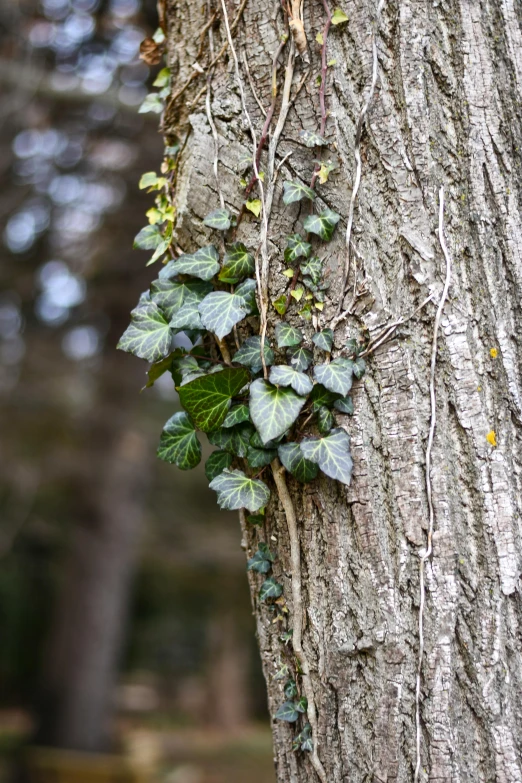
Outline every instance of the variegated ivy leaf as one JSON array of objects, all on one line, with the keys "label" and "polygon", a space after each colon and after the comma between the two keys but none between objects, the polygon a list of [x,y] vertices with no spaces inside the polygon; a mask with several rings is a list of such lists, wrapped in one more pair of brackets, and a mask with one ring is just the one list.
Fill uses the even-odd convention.
[{"label": "variegated ivy leaf", "polygon": [[291,700],[298,696],[298,691],[296,681],[291,679],[287,681],[284,687],[284,694],[287,699]]},{"label": "variegated ivy leaf", "polygon": [[247,570],[253,570],[265,574],[269,572],[274,561],[274,556],[265,542],[261,542],[257,550],[252,558],[248,559],[247,564]]},{"label": "variegated ivy leaf", "polygon": [[262,585],[259,593],[259,597],[261,601],[265,601],[269,598],[278,598],[282,594],[283,590],[282,586],[272,577],[268,577]]},{"label": "variegated ivy leaf", "polygon": [[169,321],[173,318],[174,314],[185,304],[191,302],[200,303],[212,289],[212,285],[207,282],[178,282],[168,279],[160,278],[152,282],[150,291],[152,301],[162,310]]},{"label": "variegated ivy leaf", "polygon": [[251,468],[261,468],[271,463],[277,455],[277,450],[275,449],[257,448],[250,445],[245,456]]},{"label": "variegated ivy leaf", "polygon": [[283,201],[285,205],[300,201],[304,198],[308,198],[314,200],[316,196],[315,192],[309,187],[298,182],[290,181],[285,181],[283,186],[284,190],[283,195]]},{"label": "variegated ivy leaf", "polygon": [[179,357],[175,357],[172,364],[173,379],[178,386],[181,380],[194,373],[201,371],[200,365],[195,357],[190,355],[187,355]]},{"label": "variegated ivy leaf", "polygon": [[314,366],[314,376],[318,382],[322,384],[325,388],[334,393],[346,396],[351,389],[353,376],[352,361],[340,358],[334,360],[328,364],[318,365]]},{"label": "variegated ivy leaf", "polygon": [[340,219],[340,215],[327,208],[327,209],[316,215],[310,215],[306,217],[303,226],[305,231],[316,234],[324,241],[329,241],[331,238],[335,228]]},{"label": "variegated ivy leaf", "polygon": [[171,348],[172,332],[162,313],[154,302],[139,305],[131,313],[131,322],[119,341],[117,348],[124,351],[131,353],[152,363],[156,362],[169,354]]},{"label": "variegated ivy leaf", "polygon": [[312,338],[312,340],[317,347],[324,351],[329,353],[332,348],[334,335],[332,330],[330,328],[326,328],[320,332],[315,333]]},{"label": "variegated ivy leaf", "polygon": [[350,452],[350,439],[346,432],[340,429],[333,429],[330,434],[320,438],[312,438],[301,441],[300,447],[305,457],[318,465],[321,470],[326,475],[349,486],[351,480],[353,464]]},{"label": "variegated ivy leaf", "polygon": [[312,392],[309,399],[312,404],[312,410],[315,414],[323,406],[331,407],[340,397],[341,395],[335,394],[327,389],[320,383],[316,383],[313,388]]},{"label": "variegated ivy leaf", "polygon": [[298,443],[292,442],[279,445],[278,450],[279,458],[284,467],[300,482],[305,483],[310,481],[316,478],[319,469],[317,465],[306,458],[302,452]]},{"label": "variegated ivy leaf", "polygon": [[157,456],[164,461],[176,464],[182,471],[193,468],[201,461],[201,446],[198,440],[194,426],[185,412],[177,412],[169,419],[163,428],[157,452]]},{"label": "variegated ivy leaf", "polygon": [[202,330],[203,328],[198,307],[199,301],[189,301],[180,308],[174,315],[170,322],[170,326],[177,331],[184,330]]},{"label": "variegated ivy leaf", "polygon": [[322,146],[327,143],[325,139],[317,133],[313,131],[309,130],[303,130],[298,134],[301,140],[307,147]]},{"label": "variegated ivy leaf", "polygon": [[250,417],[249,409],[248,405],[241,403],[230,408],[222,424],[223,428],[228,428],[245,421],[249,421]]},{"label": "variegated ivy leaf", "polygon": [[255,267],[254,258],[243,243],[237,242],[228,247],[223,260],[223,266],[218,276],[220,281],[230,284],[235,284],[250,274],[254,272]]},{"label": "variegated ivy leaf", "polygon": [[163,239],[162,233],[157,225],[153,226],[149,225],[140,230],[134,239],[133,247],[136,249],[141,249],[145,250],[156,249]]},{"label": "variegated ivy leaf", "polygon": [[226,468],[230,467],[233,460],[233,457],[231,453],[224,451],[215,451],[210,455],[205,464],[205,474],[209,482],[213,480],[217,476]]},{"label": "variegated ivy leaf", "polygon": [[206,375],[198,378],[178,388],[179,395],[181,404],[189,414],[197,427],[205,432],[209,432],[221,426],[229,410],[231,398],[235,396],[248,382],[250,378],[248,370],[241,368],[226,368],[219,372]]},{"label": "variegated ivy leaf", "polygon": [[357,358],[353,364],[353,373],[357,379],[362,378],[366,370],[366,364],[363,358]]},{"label": "variegated ivy leaf", "polygon": [[259,434],[255,429],[250,439],[250,445],[258,449],[263,448],[275,449],[281,440],[283,436],[280,436],[272,441],[270,441],[265,444],[263,443]]},{"label": "variegated ivy leaf", "polygon": [[319,409],[317,419],[317,423],[319,431],[323,434],[327,433],[331,430],[335,423],[334,417],[328,407],[322,405]]},{"label": "variegated ivy leaf", "polygon": [[[262,368],[261,353],[261,338],[258,336],[253,336],[246,339],[233,357],[233,361],[252,368],[254,372]],[[264,345],[264,351],[265,365],[268,366],[272,364],[274,360],[274,354],[266,339]]]},{"label": "variegated ivy leaf", "polygon": [[208,282],[219,270],[219,256],[216,248],[211,244],[200,249],[195,253],[191,255],[184,254],[175,260],[171,268],[175,274],[187,274]]},{"label": "variegated ivy leaf", "polygon": [[250,414],[264,445],[286,432],[296,419],[300,412],[306,400],[294,393],[291,389],[273,386],[265,380],[257,379],[250,385]]},{"label": "variegated ivy leaf", "polygon": [[179,259],[177,259],[171,259],[165,264],[162,267],[158,273],[158,279],[169,279],[174,278],[178,275],[172,268]]},{"label": "variegated ivy leaf", "polygon": [[227,468],[211,481],[209,487],[218,493],[218,503],[221,508],[232,510],[246,508],[252,513],[267,505],[270,495],[270,491],[262,481],[250,478],[241,471]]},{"label": "variegated ivy leaf", "polygon": [[298,345],[303,342],[304,338],[302,332],[298,329],[285,322],[279,322],[275,328],[275,334],[278,348]]},{"label": "variegated ivy leaf", "polygon": [[255,279],[247,278],[236,287],[235,295],[244,299],[247,310],[249,314],[257,312],[257,304],[255,295],[257,286]]},{"label": "variegated ivy leaf", "polygon": [[231,225],[231,215],[228,209],[222,208],[214,211],[207,215],[203,221],[203,225],[219,230],[224,231],[229,229]]},{"label": "variegated ivy leaf", "polygon": [[334,408],[344,414],[353,415],[354,411],[353,399],[349,396],[339,399],[334,402]]},{"label": "variegated ivy leaf", "polygon": [[284,258],[287,263],[291,263],[295,261],[300,257],[304,257],[306,258],[310,255],[311,249],[311,244],[305,241],[301,235],[296,233],[287,237],[287,245],[284,252]]},{"label": "variegated ivy leaf", "polygon": [[312,390],[313,384],[310,378],[305,374],[296,370],[290,366],[282,365],[277,365],[271,368],[269,379],[271,383],[279,386],[292,387],[296,393],[302,396],[309,394]]},{"label": "variegated ivy leaf", "polygon": [[230,333],[235,325],[248,315],[248,305],[243,297],[223,291],[213,291],[204,298],[199,304],[199,310],[203,326],[221,339]]},{"label": "variegated ivy leaf", "polygon": [[309,277],[314,285],[316,285],[321,281],[323,261],[316,256],[312,256],[302,263],[300,269],[302,274]]},{"label": "variegated ivy leaf", "polygon": [[211,444],[221,449],[232,453],[241,458],[246,457],[250,446],[250,441],[252,436],[255,431],[253,425],[249,422],[244,422],[229,428],[222,428],[208,433],[208,439]]},{"label": "variegated ivy leaf", "polygon": [[163,111],[164,105],[163,101],[158,93],[148,93],[138,109],[138,113],[146,113],[150,112],[159,114]]},{"label": "variegated ivy leaf", "polygon": [[293,347],[288,349],[287,354],[291,366],[300,373],[307,370],[313,360],[313,355],[308,349],[301,347]]},{"label": "variegated ivy leaf", "polygon": [[296,708],[296,702],[292,701],[286,701],[280,706],[274,716],[274,719],[284,721],[290,723],[296,722],[298,718],[300,713]]}]

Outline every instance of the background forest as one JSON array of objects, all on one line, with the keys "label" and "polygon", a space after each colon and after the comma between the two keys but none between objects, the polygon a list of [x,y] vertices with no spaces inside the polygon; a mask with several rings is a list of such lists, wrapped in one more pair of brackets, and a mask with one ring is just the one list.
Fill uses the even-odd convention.
[{"label": "background forest", "polygon": [[[0,781],[16,780],[21,770],[40,781],[26,744],[74,747],[69,732],[75,699],[97,699],[111,715],[108,751],[124,751],[151,779],[182,783],[267,782],[273,780],[265,691],[260,671],[236,514],[220,512],[201,469],[184,474],[154,458],[161,426],[178,407],[169,381],[142,392],[146,365],[114,349],[134,302],[150,280],[145,253],[132,250],[132,239],[144,223],[151,199],[137,188],[140,174],[158,167],[163,152],[157,114],[137,113],[155,73],[138,59],[139,43],[156,27],[156,8],[150,0],[1,0],[0,7],[0,559]],[[77,682],[79,672],[88,670],[90,652],[104,649],[108,639],[117,661],[92,671],[93,683]],[[111,578],[118,587],[117,623],[104,609],[103,584],[112,595]]]}]

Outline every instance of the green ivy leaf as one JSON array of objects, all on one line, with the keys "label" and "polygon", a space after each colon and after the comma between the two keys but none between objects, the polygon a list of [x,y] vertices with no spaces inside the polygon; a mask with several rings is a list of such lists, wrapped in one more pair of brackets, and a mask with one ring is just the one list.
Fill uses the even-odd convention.
[{"label": "green ivy leaf", "polygon": [[310,378],[303,373],[299,372],[291,367],[284,365],[278,365],[271,368],[269,379],[272,384],[286,387],[291,386],[296,393],[302,396],[307,396],[312,390],[313,384]]},{"label": "green ivy leaf", "polygon": [[247,570],[253,570],[264,574],[269,572],[272,566],[272,562],[274,561],[274,557],[265,542],[261,542],[258,549],[252,558],[248,559],[247,564]]},{"label": "green ivy leaf", "polygon": [[250,439],[255,431],[253,426],[247,421],[229,428],[224,428],[216,430],[207,434],[209,440],[212,444],[221,449],[232,453],[241,458],[246,458],[250,445]]},{"label": "green ivy leaf", "polygon": [[317,423],[319,431],[323,434],[327,433],[331,430],[335,423],[334,417],[328,407],[324,406],[319,407]]},{"label": "green ivy leaf", "polygon": [[269,577],[269,578],[265,580],[261,587],[259,594],[259,598],[261,601],[265,601],[269,598],[278,598],[282,594],[283,590],[282,586],[273,577]]},{"label": "green ivy leaf", "polygon": [[305,483],[314,480],[318,473],[318,465],[311,461],[306,459],[298,443],[292,442],[279,445],[278,452],[279,458],[284,467],[301,483]]},{"label": "green ivy leaf", "polygon": [[302,332],[298,329],[285,322],[279,322],[275,328],[275,334],[278,348],[298,345],[302,343],[304,339]]},{"label": "green ivy leaf", "polygon": [[170,73],[171,73],[169,68],[165,67],[166,68],[161,69],[157,75],[153,83],[153,86],[160,87],[166,87],[169,83],[170,77]]},{"label": "green ivy leaf", "polygon": [[351,480],[353,465],[350,450],[350,439],[346,432],[340,429],[333,429],[330,434],[324,437],[301,440],[300,447],[305,457],[318,465],[321,470],[326,475],[349,486]]},{"label": "green ivy leaf", "polygon": [[138,110],[138,113],[148,113],[150,112],[159,114],[163,111],[164,105],[163,101],[160,96],[156,93],[149,93],[145,98]]},{"label": "green ivy leaf", "polygon": [[301,140],[307,147],[322,146],[327,144],[326,140],[322,136],[315,132],[310,130],[303,130],[299,132],[299,136]]},{"label": "green ivy leaf", "polygon": [[313,746],[311,726],[309,723],[306,723],[301,732],[294,738],[292,748],[295,751],[299,750],[311,752],[313,750]]},{"label": "green ivy leaf", "polygon": [[339,399],[334,402],[334,408],[344,414],[353,415],[354,411],[353,399],[349,396]]},{"label": "green ivy leaf", "polygon": [[353,372],[350,360],[339,358],[327,364],[317,365],[314,368],[314,376],[318,382],[322,384],[325,388],[334,393],[346,396],[351,389],[352,383]]},{"label": "green ivy leaf", "polygon": [[177,412],[168,420],[163,429],[157,453],[158,457],[164,461],[176,464],[180,469],[185,470],[193,468],[201,461],[201,446],[198,440],[194,426],[185,412]]},{"label": "green ivy leaf", "polygon": [[249,278],[247,278],[236,287],[235,295],[243,299],[248,313],[257,313],[257,306],[255,294],[256,292],[256,280]]},{"label": "green ivy leaf", "polygon": [[190,301],[185,304],[176,312],[174,314],[170,322],[169,326],[177,331],[186,330],[202,330],[203,326],[198,306],[200,301]]},{"label": "green ivy leaf", "polygon": [[212,285],[207,282],[178,282],[163,278],[159,278],[151,283],[151,299],[164,313],[166,317],[170,322],[174,315],[184,304],[191,303],[200,303],[212,289]]},{"label": "green ivy leaf", "polygon": [[347,22],[349,19],[342,9],[336,8],[333,13],[331,19],[331,23],[334,25],[338,25]]},{"label": "green ivy leaf", "polygon": [[353,364],[353,373],[357,379],[361,379],[365,373],[366,369],[366,364],[363,358],[357,358]]},{"label": "green ivy leaf", "polygon": [[298,718],[300,713],[296,708],[296,703],[293,701],[286,701],[280,706],[274,716],[274,719],[284,721],[290,723],[296,722]]},{"label": "green ivy leaf", "polygon": [[131,313],[131,322],[119,341],[117,348],[153,363],[158,361],[170,353],[172,336],[169,326],[162,313],[154,302],[139,305]]},{"label": "green ivy leaf", "polygon": [[156,190],[162,188],[166,183],[166,179],[163,177],[158,177],[155,172],[151,171],[152,172],[145,172],[141,177],[139,183],[139,189],[145,189],[150,188]]},{"label": "green ivy leaf", "polygon": [[285,205],[289,205],[295,202],[301,201],[304,198],[314,200],[316,196],[315,192],[309,187],[294,181],[285,181],[283,187],[284,190],[283,195],[283,201]]},{"label": "green ivy leaf", "polygon": [[178,388],[179,397],[182,405],[189,414],[197,427],[204,432],[209,432],[218,428],[225,420],[230,404],[231,399],[248,383],[250,376],[248,370],[241,368],[226,368],[219,372],[200,377]]},{"label": "green ivy leaf", "polygon": [[145,250],[156,249],[163,239],[162,233],[157,225],[147,225],[138,232],[134,239],[133,245],[134,249],[141,249]]},{"label": "green ivy leaf", "polygon": [[313,355],[308,349],[301,347],[294,347],[296,348],[291,348],[286,352],[291,365],[297,372],[302,372],[307,370],[313,360]]},{"label": "green ivy leaf", "polygon": [[326,328],[320,332],[315,333],[312,338],[312,340],[317,347],[322,350],[329,353],[332,348],[334,335],[332,330],[330,328]]},{"label": "green ivy leaf", "polygon": [[325,388],[322,384],[316,383],[313,388],[312,392],[309,399],[312,404],[312,409],[314,413],[319,411],[319,409],[323,406],[331,407],[339,399],[340,395],[335,394]]},{"label": "green ivy leaf", "polygon": [[287,308],[287,297],[283,294],[272,302],[275,309],[280,315],[285,315]]},{"label": "green ivy leaf", "polygon": [[252,513],[267,505],[271,493],[262,481],[250,478],[241,471],[226,468],[223,472],[214,478],[209,486],[218,493],[218,503],[221,508],[232,510],[246,508]]},{"label": "green ivy leaf", "polygon": [[295,703],[295,707],[297,711],[301,713],[305,713],[307,709],[308,703],[308,702],[305,696],[301,696]]},{"label": "green ivy leaf", "polygon": [[277,450],[273,449],[257,448],[250,445],[247,451],[246,458],[251,468],[261,468],[270,464],[277,455]]},{"label": "green ivy leaf", "polygon": [[240,280],[254,272],[255,266],[253,254],[249,253],[245,245],[240,242],[236,242],[228,247],[223,260],[223,266],[218,276],[220,281],[230,284],[235,284]]},{"label": "green ivy leaf", "polygon": [[311,249],[311,244],[305,241],[298,233],[288,236],[286,248],[284,252],[284,258],[287,263],[291,263],[295,261],[300,257],[304,257],[306,258],[310,255]]},{"label": "green ivy leaf", "polygon": [[[261,339],[258,335],[246,339],[233,357],[233,361],[252,368],[253,372],[259,371],[262,367],[261,354]],[[264,354],[266,366],[270,366],[274,360],[274,354],[268,343],[268,339],[264,341]]]},{"label": "green ivy leaf", "polygon": [[222,425],[225,429],[248,420],[250,419],[249,409],[248,405],[242,403],[232,407],[228,412],[224,420]]},{"label": "green ivy leaf", "polygon": [[207,215],[203,221],[204,225],[218,230],[225,231],[229,229],[231,225],[231,213],[226,208],[220,208]]},{"label": "green ivy leaf", "polygon": [[321,212],[317,215],[310,215],[306,217],[303,226],[305,231],[316,234],[324,241],[329,241],[333,234],[335,227],[340,219],[340,215],[327,208],[327,209]]},{"label": "green ivy leaf", "polygon": [[223,451],[215,451],[210,455],[205,464],[205,474],[209,482],[213,480],[217,476],[222,473],[225,468],[229,468],[233,460],[232,456],[229,452]]},{"label": "green ivy leaf", "polygon": [[184,254],[174,261],[171,269],[174,274],[188,274],[206,281],[210,280],[219,271],[219,256],[216,248],[211,244],[200,249],[195,253],[191,255]]},{"label": "green ivy leaf", "polygon": [[294,393],[291,389],[273,386],[265,380],[257,379],[250,385],[250,414],[263,443],[265,444],[286,432],[296,419],[306,400]]},{"label": "green ivy leaf", "polygon": [[302,275],[309,276],[313,284],[316,285],[321,281],[323,261],[316,256],[312,256],[302,263],[300,268]]},{"label": "green ivy leaf", "polygon": [[285,697],[289,700],[293,700],[298,695],[298,691],[296,683],[294,679],[289,679],[286,683],[284,687],[284,693]]},{"label": "green ivy leaf", "polygon": [[257,514],[253,515],[249,515],[246,517],[246,521],[250,524],[254,526],[261,526],[264,522],[265,519],[263,514]]},{"label": "green ivy leaf", "polygon": [[257,217],[261,215],[262,204],[261,200],[257,199],[250,199],[245,202],[245,207],[250,211]]},{"label": "green ivy leaf", "polygon": [[221,339],[230,333],[235,325],[244,318],[248,313],[247,303],[243,297],[223,291],[213,291],[202,300],[199,305],[199,310],[203,326]]},{"label": "green ivy leaf", "polygon": [[149,388],[153,386],[156,380],[158,380],[163,374],[171,369],[173,358],[171,353],[164,358],[157,362],[151,365],[147,373],[148,380],[144,388]]}]

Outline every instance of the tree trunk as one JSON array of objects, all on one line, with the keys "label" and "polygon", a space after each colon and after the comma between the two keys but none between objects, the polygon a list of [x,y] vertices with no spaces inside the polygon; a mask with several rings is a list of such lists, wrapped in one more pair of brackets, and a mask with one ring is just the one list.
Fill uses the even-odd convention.
[{"label": "tree trunk", "polygon": [[[318,722],[316,749],[329,782],[414,781],[420,737],[420,781],[522,781],[522,679],[520,577],[521,563],[522,309],[521,150],[522,10],[514,0],[387,0],[378,16],[375,2],[356,0],[342,4],[350,21],[331,27],[327,41],[327,148],[307,149],[298,136],[301,128],[319,132],[321,116],[319,101],[320,46],[315,42],[325,23],[323,2],[304,0],[304,20],[310,63],[296,54],[292,98],[304,81],[286,120],[275,157],[280,167],[269,226],[270,301],[288,288],[282,252],[288,234],[301,230],[306,209],[283,207],[281,193],[284,179],[310,181],[316,159],[333,160],[340,166],[318,190],[317,204],[335,209],[343,217],[326,252],[331,288],[318,327],[330,326],[338,313],[346,255],[345,236],[359,149],[362,181],[355,199],[349,286],[343,305],[351,313],[336,324],[334,348],[340,349],[348,337],[375,338],[385,325],[407,318],[369,357],[366,377],[354,386],[354,417],[337,416],[351,437],[355,476],[349,489],[323,476],[304,488],[287,475],[299,527],[303,600],[303,647],[309,663]],[[192,66],[208,64],[206,37],[207,4],[201,0],[167,1],[168,57],[174,75],[173,100],[165,116],[165,131],[186,138],[177,185],[177,244],[187,252],[212,240],[200,220],[219,205],[213,168],[214,142],[205,110],[205,80]],[[232,33],[248,111],[259,139],[264,119],[253,91],[267,111],[270,105],[271,61],[286,28],[278,3],[250,0]],[[238,213],[243,199],[241,156],[252,155],[252,140],[244,119],[233,60],[228,50],[212,72],[211,108],[219,139],[218,181],[227,205]],[[252,576],[251,585],[271,715],[284,700],[283,682],[274,677],[287,653],[279,626],[257,597],[260,580]],[[293,628],[292,571],[287,520],[274,490],[264,532],[278,553],[274,574],[283,585]],[[291,751],[295,726],[273,722],[278,781],[316,781],[310,753]],[[445,188],[443,228],[451,258],[451,287],[442,311],[435,365],[436,425],[428,477],[426,459],[433,413],[430,397],[430,366],[437,310],[445,277],[445,260],[439,236],[439,188]],[[433,550],[424,562],[425,598],[418,737],[416,727],[416,693],[419,652],[420,569],[429,527],[428,483],[431,489],[434,515]],[[260,222],[247,212],[237,236],[253,248],[259,247]],[[371,89],[374,39],[377,51],[377,85],[357,143],[357,125]],[[213,32],[215,53],[227,41],[220,2]],[[292,45],[289,41],[279,61],[279,96]],[[268,337],[280,318],[270,306]],[[252,552],[254,532],[244,529],[246,547]],[[227,1],[231,27],[239,6]],[[285,319],[303,325],[292,306]],[[191,76],[191,83],[179,98],[175,95]],[[276,125],[281,99],[277,99],[272,131]],[[259,168],[269,168],[264,152]]]}]

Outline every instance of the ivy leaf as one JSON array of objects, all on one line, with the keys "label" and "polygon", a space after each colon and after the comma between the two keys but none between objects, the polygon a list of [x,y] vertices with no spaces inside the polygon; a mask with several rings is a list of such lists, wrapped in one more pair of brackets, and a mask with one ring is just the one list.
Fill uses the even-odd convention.
[{"label": "ivy leaf", "polygon": [[178,331],[183,330],[202,330],[203,328],[198,307],[199,303],[198,301],[189,301],[180,308],[173,316],[169,325]]},{"label": "ivy leaf", "polygon": [[310,365],[313,359],[313,355],[308,349],[301,347],[294,347],[296,348],[291,348],[286,352],[291,365],[296,371],[301,372],[306,371]]},{"label": "ivy leaf", "polygon": [[302,235],[296,233],[287,237],[287,245],[284,254],[285,263],[291,263],[295,261],[300,257],[304,257],[306,258],[310,255],[311,249],[311,244],[305,241],[301,236]]},{"label": "ivy leaf", "polygon": [[173,318],[174,314],[185,304],[191,302],[200,303],[212,289],[212,285],[207,282],[192,281],[188,282],[178,282],[164,278],[160,278],[152,282],[151,287],[151,299],[162,310],[169,321]]},{"label": "ivy leaf", "polygon": [[279,322],[275,328],[275,334],[278,348],[298,345],[303,342],[304,338],[302,332],[298,329],[285,322]]},{"label": "ivy leaf", "polygon": [[174,274],[188,274],[206,281],[210,280],[219,271],[219,256],[216,248],[211,244],[200,249],[195,253],[191,255],[184,254],[174,261],[171,269]]},{"label": "ivy leaf", "polygon": [[291,367],[284,365],[278,365],[271,368],[269,379],[272,384],[286,387],[291,386],[298,395],[305,396],[311,392],[313,387],[313,383],[309,377],[303,373],[299,372]]},{"label": "ivy leaf", "polygon": [[316,285],[321,281],[323,261],[316,256],[312,256],[303,263],[301,265],[300,270],[303,275],[309,276],[313,284]]},{"label": "ivy leaf", "polygon": [[340,219],[340,215],[327,208],[318,215],[310,215],[306,217],[303,226],[305,231],[316,234],[325,241],[329,241],[331,238],[335,228]]},{"label": "ivy leaf", "polygon": [[160,114],[163,111],[164,105],[163,101],[160,96],[156,93],[149,93],[145,98],[138,110],[138,113],[147,113],[151,112]]},{"label": "ivy leaf", "polygon": [[194,426],[185,412],[177,412],[168,420],[163,429],[158,447],[157,456],[164,461],[176,464],[180,469],[185,470],[193,468],[201,461],[201,446],[198,440]]},{"label": "ivy leaf", "polygon": [[148,379],[144,389],[152,387],[157,380],[166,372],[171,369],[173,358],[171,353],[164,358],[153,364],[151,366],[147,372]]},{"label": "ivy leaf", "polygon": [[235,295],[243,299],[249,314],[257,312],[257,305],[255,296],[257,285],[255,279],[247,278],[238,285],[235,291]]},{"label": "ivy leaf", "polygon": [[161,69],[157,75],[153,83],[153,86],[162,87],[167,86],[169,83],[171,73],[169,68],[165,67],[166,68]]},{"label": "ivy leaf", "polygon": [[326,328],[320,332],[315,333],[312,338],[312,340],[317,347],[322,350],[329,353],[332,348],[334,335],[332,330],[330,328]]},{"label": "ivy leaf", "polygon": [[241,403],[241,404],[233,406],[228,412],[224,420],[222,425],[224,428],[228,428],[245,421],[249,421],[250,417],[248,405]]},{"label": "ivy leaf", "polygon": [[257,217],[259,217],[261,212],[262,206],[262,202],[258,199],[246,200],[245,204],[246,208],[250,211]]},{"label": "ivy leaf", "polygon": [[139,189],[144,189],[149,188],[158,190],[166,184],[166,179],[163,177],[158,177],[155,172],[151,171],[152,172],[145,172],[141,177],[138,185]]},{"label": "ivy leaf", "polygon": [[331,23],[334,25],[338,25],[347,22],[349,19],[342,9],[336,8],[333,13],[331,19]]},{"label": "ivy leaf", "polygon": [[272,302],[274,309],[281,315],[285,315],[287,308],[287,297],[283,294]]},{"label": "ivy leaf", "polygon": [[197,427],[204,432],[209,432],[218,428],[224,421],[230,406],[230,400],[248,383],[250,376],[248,370],[241,368],[226,368],[219,372],[199,377],[178,388],[179,397],[182,405],[189,414]]},{"label": "ivy leaf", "polygon": [[162,233],[157,225],[148,225],[141,229],[134,239],[133,245],[134,249],[141,249],[145,250],[156,249],[163,239]]},{"label": "ivy leaf", "polygon": [[357,358],[353,364],[353,373],[357,379],[362,378],[366,370],[366,364],[363,358]]},{"label": "ivy leaf", "polygon": [[228,247],[223,260],[223,266],[218,276],[220,281],[230,284],[234,284],[245,277],[254,272],[255,266],[253,254],[249,253],[245,245],[240,242],[236,242]]},{"label": "ivy leaf", "polygon": [[[254,372],[259,370],[262,366],[261,355],[261,339],[258,335],[246,339],[233,357],[233,361],[252,368]],[[264,355],[266,367],[270,365],[274,362],[274,354],[266,339],[264,345]]]},{"label": "ivy leaf", "polygon": [[314,376],[318,382],[322,384],[325,388],[334,393],[346,396],[350,390],[352,385],[353,372],[350,360],[339,358],[327,364],[317,365],[314,368]]},{"label": "ivy leaf", "polygon": [[305,696],[301,696],[295,703],[295,707],[297,711],[301,713],[305,713],[307,709],[308,703],[308,702]]},{"label": "ivy leaf", "polygon": [[285,205],[289,205],[293,203],[302,200],[303,198],[307,198],[314,200],[316,196],[315,192],[309,187],[298,182],[290,181],[285,181],[283,186],[284,190],[283,197],[283,201]]},{"label": "ivy leaf", "polygon": [[250,524],[254,526],[261,526],[264,522],[265,519],[263,514],[257,514],[253,515],[249,515],[246,517],[246,521]]},{"label": "ivy leaf", "polygon": [[245,456],[251,468],[261,468],[270,464],[277,455],[277,450],[273,449],[257,448],[250,445]]},{"label": "ivy leaf", "polygon": [[275,449],[281,440],[283,436],[280,437],[268,442],[265,444],[263,443],[259,434],[255,429],[250,440],[250,444],[254,447],[258,449],[264,448]]},{"label": "ivy leaf", "polygon": [[302,141],[307,147],[322,146],[327,144],[326,140],[322,136],[315,132],[310,130],[303,130],[299,132],[299,136]]},{"label": "ivy leaf", "polygon": [[222,208],[214,211],[207,215],[203,221],[203,225],[219,230],[224,231],[229,229],[231,225],[231,215],[228,209]]},{"label": "ivy leaf", "polygon": [[250,444],[250,439],[255,431],[253,426],[248,422],[243,422],[232,427],[219,429],[208,433],[208,440],[219,449],[230,452],[241,458],[246,457]]},{"label": "ivy leaf", "polygon": [[278,447],[278,454],[282,464],[296,479],[302,483],[306,483],[315,479],[318,473],[318,465],[307,459],[302,452],[299,444],[294,442],[282,444]]},{"label": "ivy leaf", "polygon": [[220,507],[225,509],[232,510],[246,508],[252,513],[267,505],[271,493],[262,481],[250,478],[241,471],[226,469],[212,480],[209,486],[218,493],[217,501]]},{"label": "ivy leaf", "polygon": [[334,402],[334,408],[344,414],[353,415],[354,411],[353,399],[349,396],[339,399]]},{"label": "ivy leaf", "polygon": [[339,398],[339,395],[335,394],[328,390],[321,384],[317,382],[314,386],[309,399],[312,404],[312,409],[314,413],[319,411],[322,406],[332,407]]},{"label": "ivy leaf", "polygon": [[247,303],[243,297],[223,291],[213,291],[202,300],[199,305],[199,310],[203,326],[221,339],[230,333],[235,325],[245,317],[248,313]]},{"label": "ivy leaf", "polygon": [[265,444],[286,432],[296,419],[306,400],[294,393],[291,389],[273,386],[265,380],[257,379],[250,385],[250,414],[263,443]]},{"label": "ivy leaf", "polygon": [[247,564],[247,570],[253,570],[264,574],[269,572],[272,566],[272,562],[274,561],[274,557],[265,542],[261,542],[258,549],[252,558],[248,559]]},{"label": "ivy leaf", "polygon": [[173,267],[176,262],[180,258],[174,259],[169,260],[166,264],[164,264],[158,273],[158,279],[170,279],[176,277],[176,273],[173,271]]},{"label": "ivy leaf", "polygon": [[301,732],[294,738],[292,747],[294,751],[300,750],[312,752],[313,748],[311,725],[308,723],[306,723]]},{"label": "ivy leaf", "polygon": [[205,474],[209,482],[210,482],[226,468],[230,467],[234,457],[229,452],[223,451],[215,451],[210,455],[205,464]]},{"label": "ivy leaf", "polygon": [[318,413],[318,418],[317,422],[319,431],[323,434],[327,433],[331,430],[335,423],[334,417],[328,407],[324,406],[320,406]]},{"label": "ivy leaf", "polygon": [[290,700],[294,699],[298,694],[297,686],[295,680],[291,679],[286,682],[284,689],[284,694],[287,699]]},{"label": "ivy leaf", "polygon": [[298,718],[300,713],[296,708],[296,703],[293,701],[286,701],[280,706],[274,716],[274,719],[292,723],[296,722]]},{"label": "ivy leaf", "polygon": [[269,578],[265,580],[261,587],[259,594],[260,601],[265,601],[269,598],[278,598],[282,594],[283,590],[282,586],[273,577],[269,577]]},{"label": "ivy leaf", "polygon": [[158,361],[170,353],[172,336],[169,326],[162,313],[154,302],[140,305],[131,312],[131,322],[118,343],[117,348],[153,363]]},{"label": "ivy leaf", "polygon": [[300,447],[305,457],[318,465],[321,470],[326,475],[349,486],[351,480],[353,465],[350,450],[350,439],[346,432],[340,429],[333,429],[330,434],[324,437],[301,440]]}]

